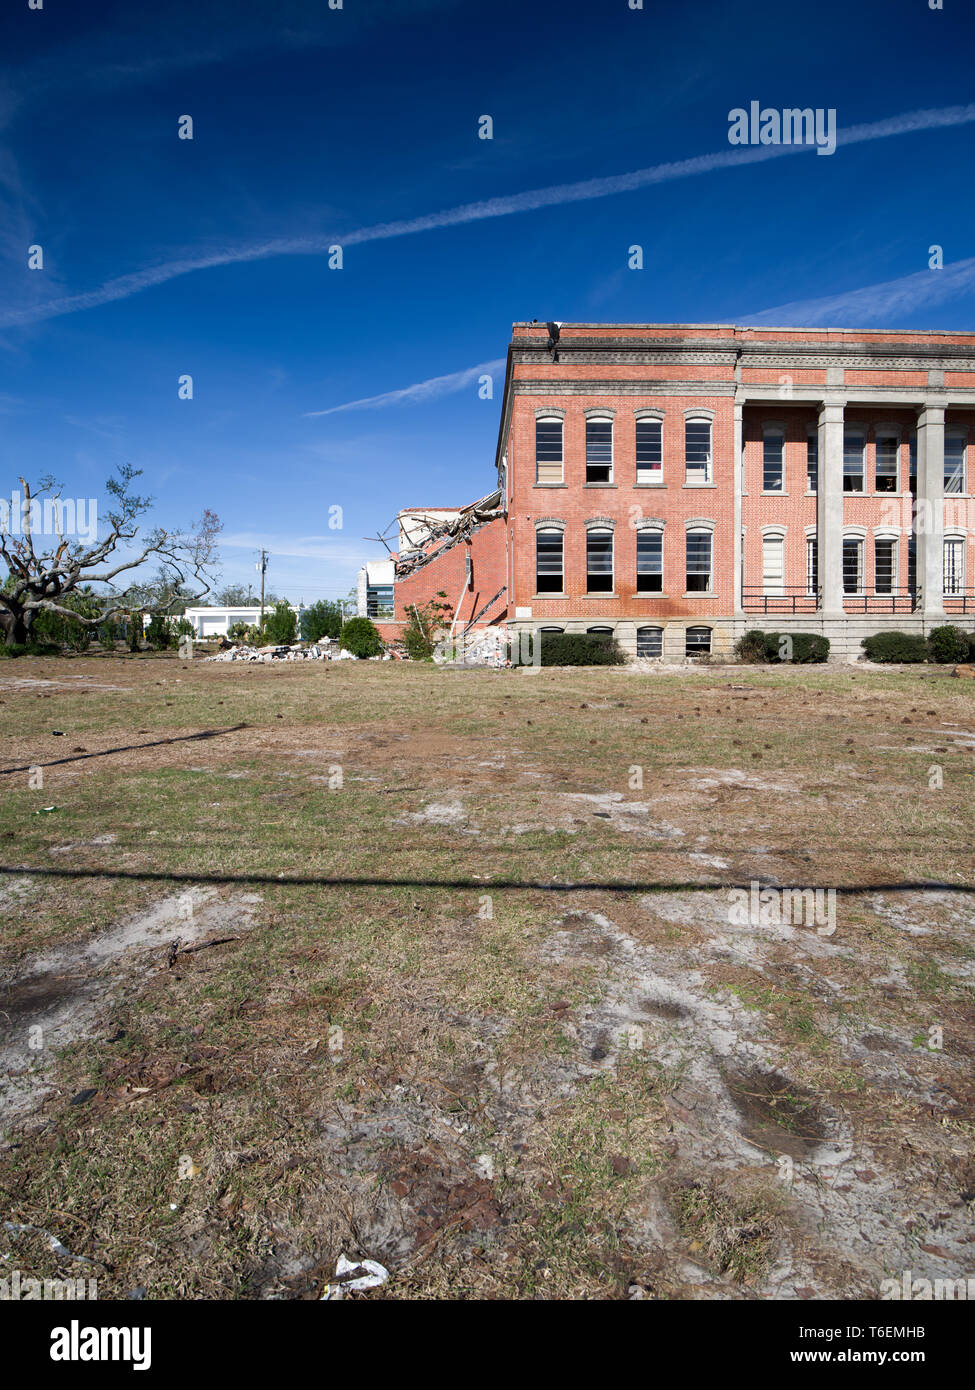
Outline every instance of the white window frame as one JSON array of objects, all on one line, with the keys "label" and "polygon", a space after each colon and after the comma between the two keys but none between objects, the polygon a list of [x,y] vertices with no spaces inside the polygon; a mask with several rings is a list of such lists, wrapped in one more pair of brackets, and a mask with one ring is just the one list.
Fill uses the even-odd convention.
[{"label": "white window frame", "polygon": [[[784,528],[776,526],[764,528],[762,535],[762,596],[775,597],[785,597],[786,543],[786,533]],[[766,546],[777,548],[780,565],[779,579],[773,582],[773,587],[769,587],[766,551]]]},{"label": "white window frame", "polygon": [[[615,531],[613,526],[604,521],[589,522],[586,527],[586,593],[596,595],[610,595],[615,593]],[[604,573],[600,571],[589,571],[589,540],[591,535],[598,535],[603,536],[608,535],[610,540],[610,584],[608,589],[590,589],[590,575]]]},{"label": "white window frame", "polygon": [[[635,414],[634,434],[635,484],[639,486],[660,486],[664,480],[664,413],[660,411],[640,408]],[[641,465],[638,459],[636,439],[641,424],[654,424],[658,427],[660,442],[660,459],[656,466]],[[653,475],[649,477],[641,477],[641,467],[643,472]]]},{"label": "white window frame", "polygon": [[[615,438],[614,417],[611,413],[595,411],[586,415],[584,441],[585,453],[586,485],[591,486],[608,486],[613,484],[615,479]],[[608,467],[609,471],[608,478],[604,481],[598,481],[590,482],[588,477],[589,461],[588,455],[589,447],[589,424],[609,424],[609,443],[610,453]],[[593,466],[606,467],[605,463]]]},{"label": "white window frame", "polygon": [[[763,449],[762,464],[762,492],[783,495],[786,491],[786,431],[783,425],[773,422],[769,422],[763,425],[762,434],[762,445]],[[778,487],[769,487],[766,478],[766,452],[769,441],[774,438],[778,438],[780,449],[780,482]]]},{"label": "white window frame", "polygon": [[[967,470],[968,460],[968,427],[946,427],[944,439],[945,457],[944,495],[953,497],[966,493]],[[960,475],[957,488],[948,489],[948,445],[949,439],[962,440]]]},{"label": "white window frame", "polygon": [[[859,424],[851,424],[844,427],[843,438],[843,492],[855,495],[863,495],[866,490],[866,430],[864,426]],[[848,488],[846,484],[847,478],[856,475],[847,472],[847,440],[856,437],[859,441],[860,464],[859,474],[860,484],[858,488]]]},{"label": "white window frame", "polygon": [[[713,481],[713,417],[702,412],[690,412],[685,416],[684,427],[684,456],[685,486],[710,486]],[[696,476],[701,466],[696,464],[692,473],[688,458],[688,429],[694,425],[706,425],[708,432],[707,454],[703,477]]]},{"label": "white window frame", "polygon": [[[880,424],[874,428],[874,493],[887,495],[899,493],[900,489],[900,475],[902,435],[899,427],[885,424]],[[894,486],[890,489],[882,489],[879,484],[881,475],[879,465],[879,444],[882,439],[891,439],[895,440],[893,476]],[[892,476],[885,473],[884,477]]]},{"label": "white window frame", "polygon": [[[964,533],[948,532],[943,538],[942,589],[944,597],[953,597],[963,594],[965,589],[966,539]],[[948,558],[950,551],[958,555],[958,566],[952,565],[953,575],[953,586],[948,588],[949,573]]]},{"label": "white window frame", "polygon": [[[546,595],[551,594],[556,596],[565,592],[565,528],[563,524],[552,521],[540,521],[535,528],[536,539],[535,562],[535,592],[540,595]],[[539,574],[539,550],[538,545],[539,537],[544,534],[549,535],[557,534],[561,537],[562,545],[561,559],[562,563],[561,576],[561,587],[557,590],[542,590],[538,588]]]},{"label": "white window frame", "polygon": [[[565,439],[564,418],[560,415],[541,413],[535,417],[535,439],[534,443],[536,476],[535,482],[537,486],[563,486],[565,482]],[[556,464],[555,460],[540,461],[538,457],[538,426],[544,424],[558,424],[560,433],[560,456],[557,462],[559,473],[558,479],[552,478],[542,478],[540,472],[540,466],[555,468]]]}]

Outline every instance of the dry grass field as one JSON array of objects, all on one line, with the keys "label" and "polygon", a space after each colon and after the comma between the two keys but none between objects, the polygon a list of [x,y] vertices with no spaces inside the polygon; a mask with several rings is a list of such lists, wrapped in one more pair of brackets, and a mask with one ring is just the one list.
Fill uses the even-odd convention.
[{"label": "dry grass field", "polygon": [[[975,1270],[975,868],[972,857],[975,689],[939,670],[713,667],[653,676],[628,670],[463,671],[385,662],[247,667],[148,655],[1,662],[0,958],[0,1251],[37,1276],[95,1275],[101,1298],[321,1298],[340,1254],[380,1260],[391,1279],[368,1298],[873,1298],[889,1276],[961,1277]],[[781,919],[782,888],[837,890],[822,918]],[[82,1262],[51,1252],[50,1234]]]}]

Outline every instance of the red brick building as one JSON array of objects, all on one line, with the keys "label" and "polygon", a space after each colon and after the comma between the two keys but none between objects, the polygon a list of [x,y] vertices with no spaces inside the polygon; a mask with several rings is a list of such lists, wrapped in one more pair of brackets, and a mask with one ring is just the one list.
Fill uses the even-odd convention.
[{"label": "red brick building", "polygon": [[857,656],[862,635],[890,627],[922,632],[944,621],[975,622],[971,448],[975,434],[975,333],[744,328],[726,325],[518,324],[509,347],[496,461],[499,491],[420,548],[436,553],[402,576],[397,563],[396,612],[442,588],[464,622],[507,622],[509,630],[611,630],[629,653],[677,658],[705,651],[724,653],[747,627],[824,632],[837,655]]}]

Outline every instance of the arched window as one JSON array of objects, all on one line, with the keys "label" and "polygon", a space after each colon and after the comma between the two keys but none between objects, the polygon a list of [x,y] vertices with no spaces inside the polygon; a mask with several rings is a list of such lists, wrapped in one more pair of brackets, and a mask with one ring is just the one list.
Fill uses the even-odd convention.
[{"label": "arched window", "polygon": [[559,484],[563,482],[563,423],[562,418],[541,416],[536,419],[535,438],[536,464],[536,482],[540,484]]},{"label": "arched window", "polygon": [[690,416],[685,423],[685,482],[693,484],[711,483],[712,436],[712,427],[710,418]]},{"label": "arched window", "polygon": [[784,592],[784,557],[785,553],[784,536],[776,532],[765,534],[762,539],[763,559],[763,595],[783,596]]},{"label": "arched window", "polygon": [[587,592],[613,592],[613,530],[592,527],[587,532]]},{"label": "arched window", "polygon": [[564,581],[563,570],[563,531],[557,528],[539,528],[536,532],[536,593],[553,592],[562,593]]},{"label": "arched window", "polygon": [[588,417],[586,421],[586,483],[611,483],[613,466],[613,422],[611,418],[595,417]]}]

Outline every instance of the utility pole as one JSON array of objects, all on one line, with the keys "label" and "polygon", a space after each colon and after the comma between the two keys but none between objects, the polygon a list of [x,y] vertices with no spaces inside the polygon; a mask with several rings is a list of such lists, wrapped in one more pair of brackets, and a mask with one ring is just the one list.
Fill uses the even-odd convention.
[{"label": "utility pole", "polygon": [[266,552],[263,547],[260,552],[261,556],[260,564],[256,566],[260,571],[261,579],[260,620],[259,626],[263,629],[265,602],[265,576],[268,558]]}]

